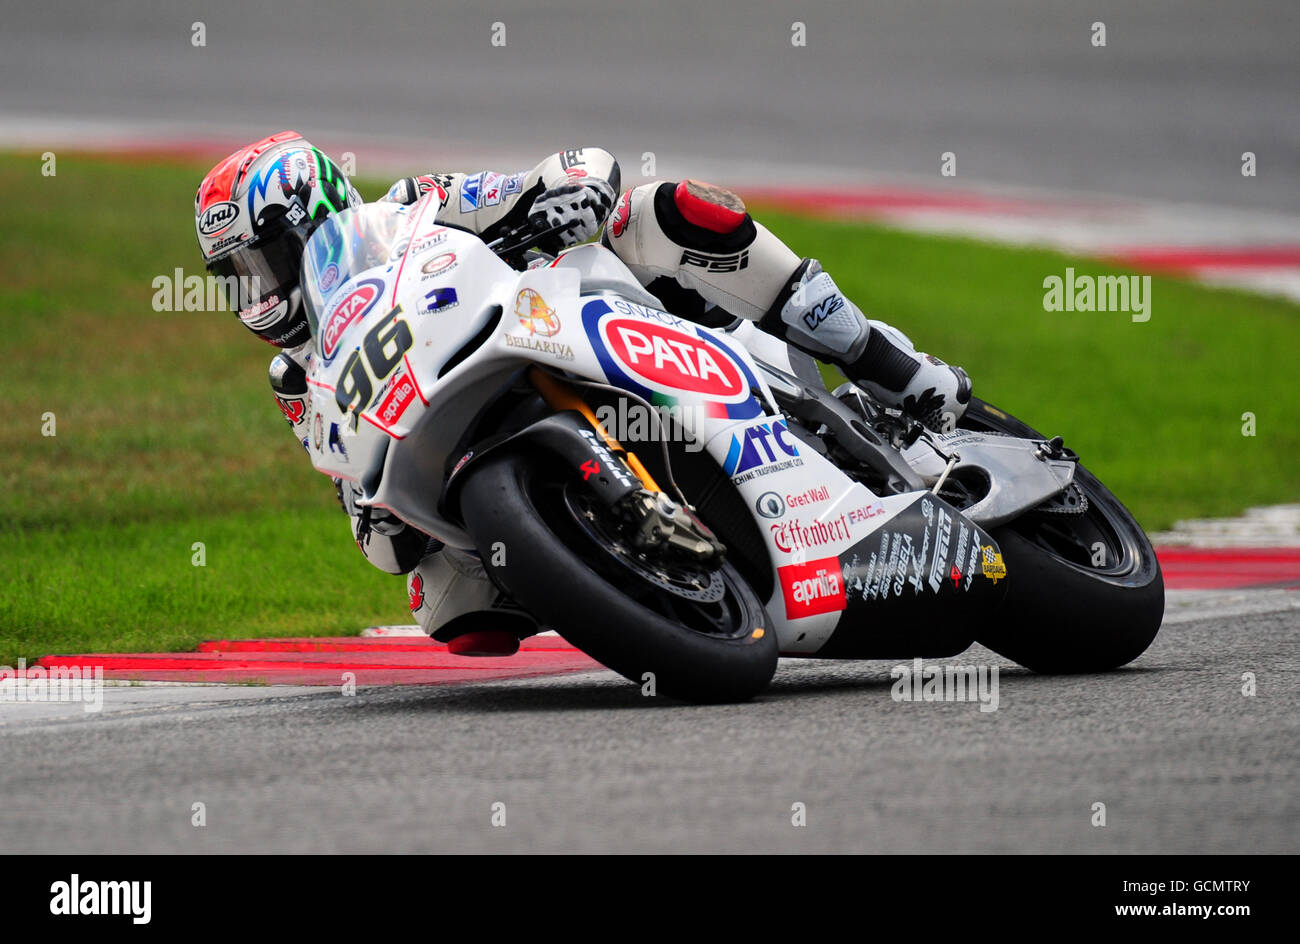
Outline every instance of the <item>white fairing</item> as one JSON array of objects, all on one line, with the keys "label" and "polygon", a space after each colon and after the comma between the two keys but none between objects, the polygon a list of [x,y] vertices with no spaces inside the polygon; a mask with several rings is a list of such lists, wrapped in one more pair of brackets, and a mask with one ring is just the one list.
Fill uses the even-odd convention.
[{"label": "white fairing", "polygon": [[[663,311],[613,254],[595,245],[565,253],[554,265],[521,273],[505,265],[474,235],[438,225],[427,199],[411,206],[376,204],[344,212],[321,226],[309,244],[303,285],[315,321],[308,377],[311,390],[309,452],[318,471],[359,483],[364,504],[378,505],[453,546],[472,547],[468,534],[437,514],[441,487],[460,455],[455,448],[478,409],[498,394],[503,383],[529,362],[628,389],[658,404],[681,408],[675,414],[732,478],[762,528],[776,577],[768,609],[784,652],[814,653],[830,636],[847,602],[838,557],[915,501],[915,494],[879,498],[794,437],[775,408],[767,382],[736,334],[713,331]],[[469,353],[462,351],[497,315],[493,330]],[[459,351],[460,361],[439,377]]]}]

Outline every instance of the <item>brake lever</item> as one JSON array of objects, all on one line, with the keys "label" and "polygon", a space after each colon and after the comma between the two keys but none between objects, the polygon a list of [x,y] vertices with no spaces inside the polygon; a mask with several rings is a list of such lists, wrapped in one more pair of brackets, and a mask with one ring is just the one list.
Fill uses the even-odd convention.
[{"label": "brake lever", "polygon": [[[487,244],[489,249],[506,261],[534,246],[541,241],[568,228],[572,224],[560,224],[540,231],[530,223],[525,223]],[[513,244],[510,240],[516,240]]]}]

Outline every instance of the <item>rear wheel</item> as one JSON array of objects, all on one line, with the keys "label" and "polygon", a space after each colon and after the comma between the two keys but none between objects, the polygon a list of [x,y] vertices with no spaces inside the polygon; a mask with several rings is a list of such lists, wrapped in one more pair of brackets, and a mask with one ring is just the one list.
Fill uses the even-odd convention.
[{"label": "rear wheel", "polygon": [[547,466],[508,454],[485,460],[464,485],[462,507],[466,525],[493,577],[522,606],[584,652],[639,685],[653,680],[656,692],[689,701],[712,702],[746,700],[761,691],[771,680],[777,664],[777,642],[759,598],[729,563],[708,570],[689,562],[655,558],[635,549],[622,535],[620,524],[577,483],[549,475]]},{"label": "rear wheel", "polygon": [[[1006,598],[976,640],[1033,671],[1054,673],[1105,671],[1131,662],[1149,647],[1161,625],[1164,608],[1164,588],[1159,564],[1148,538],[1128,510],[1096,477],[1081,465],[1076,468],[1075,489],[1062,501],[1052,502],[992,531],[1000,546],[1009,578]],[[974,397],[960,426],[978,431],[1003,433],[1028,438],[1047,439],[1026,424]]]}]

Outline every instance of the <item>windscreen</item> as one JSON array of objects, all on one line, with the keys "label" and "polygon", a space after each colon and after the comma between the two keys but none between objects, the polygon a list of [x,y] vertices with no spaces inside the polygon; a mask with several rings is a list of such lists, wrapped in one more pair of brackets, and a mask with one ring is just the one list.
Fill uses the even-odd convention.
[{"label": "windscreen", "polygon": [[396,204],[380,203],[348,209],[327,218],[314,232],[307,244],[301,279],[302,294],[312,336],[319,349],[318,327],[320,318],[337,296],[339,289],[357,275],[388,260],[397,233],[409,219],[404,207]]}]

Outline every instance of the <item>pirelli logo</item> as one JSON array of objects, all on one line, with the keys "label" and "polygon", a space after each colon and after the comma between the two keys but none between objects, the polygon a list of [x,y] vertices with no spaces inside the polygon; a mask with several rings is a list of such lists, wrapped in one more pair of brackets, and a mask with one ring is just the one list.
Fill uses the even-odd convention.
[{"label": "pirelli logo", "polygon": [[732,255],[713,255],[690,250],[684,250],[679,264],[683,266],[695,266],[713,272],[735,272],[747,268],[749,258],[748,249]]}]

